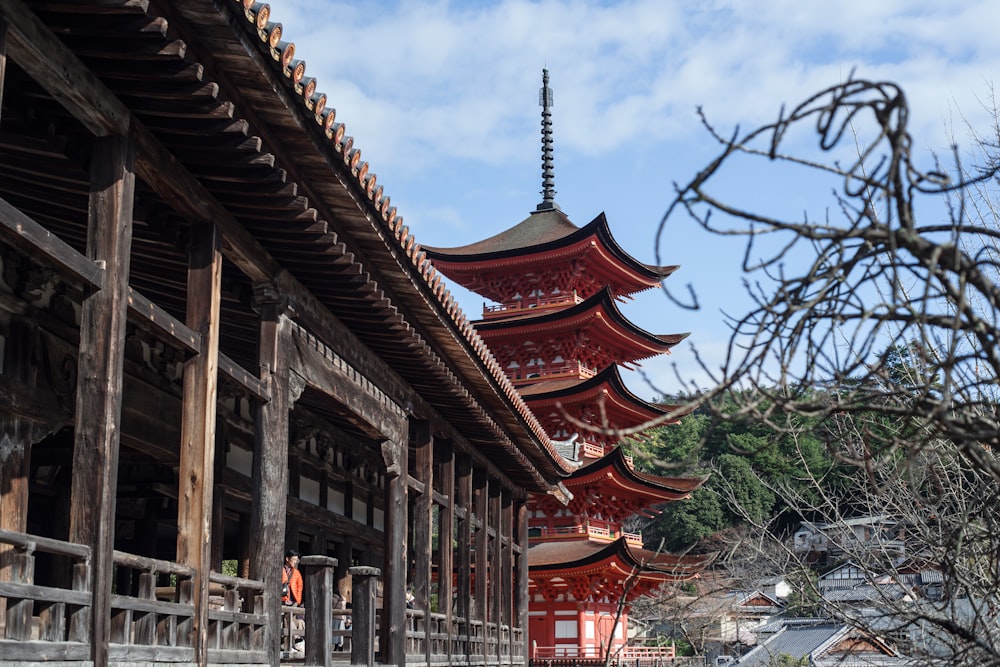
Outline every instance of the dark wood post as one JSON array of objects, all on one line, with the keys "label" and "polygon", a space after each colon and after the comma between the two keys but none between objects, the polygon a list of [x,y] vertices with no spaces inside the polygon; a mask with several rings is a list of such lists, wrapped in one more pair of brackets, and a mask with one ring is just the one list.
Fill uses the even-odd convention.
[{"label": "dark wood post", "polygon": [[177,563],[195,568],[193,587],[195,612],[191,630],[196,659],[201,664],[207,664],[209,575],[211,566],[212,514],[217,395],[218,357],[220,322],[222,263],[221,236],[214,224],[192,225],[189,258],[186,324],[201,335],[201,352],[187,362],[184,369],[182,407],[177,529]]},{"label": "dark wood post", "polygon": [[84,301],[81,315],[70,519],[70,541],[91,546],[90,588],[93,595],[90,621],[91,659],[96,667],[107,665],[110,634],[110,613],[123,368],[134,189],[134,151],[132,142],[124,135],[95,138],[91,163],[91,188],[88,221],[87,257],[104,268],[103,287]]},{"label": "dark wood post", "polygon": [[[348,571],[352,578],[352,624],[351,647],[351,664],[373,667],[375,659],[375,620],[377,581],[381,573],[379,568],[364,566],[353,566]],[[404,665],[404,662],[393,662],[383,658],[382,663]]]},{"label": "dark wood post", "polygon": [[[405,445],[386,440],[382,445],[382,453],[387,465],[386,490],[385,571],[383,590],[384,598],[380,638],[381,662],[387,665],[405,666],[406,583],[408,474],[408,457]],[[405,427],[401,439],[408,438]],[[357,604],[357,600],[352,600],[352,604]]]},{"label": "dark wood post", "polygon": [[490,619],[495,625],[495,639],[492,649],[498,662],[500,658],[500,638],[503,621],[502,611],[503,607],[502,601],[504,596],[502,589],[511,584],[510,580],[504,580],[502,573],[502,551],[503,547],[501,513],[501,490],[498,484],[492,484],[489,489],[489,528],[493,538],[490,543],[489,564],[489,581]]},{"label": "dark wood post", "polygon": [[513,524],[513,507],[510,491],[505,489],[501,496],[501,554],[499,584],[501,601],[501,609],[500,622],[508,628],[506,652],[508,661],[512,653],[511,649],[513,637],[513,603],[516,583],[513,570],[513,549],[514,545]]},{"label": "dark wood post", "polygon": [[[472,570],[473,508],[473,477],[470,457],[463,455],[456,460],[457,473],[456,496],[456,506],[461,509],[458,531],[457,560],[457,614],[464,619],[462,633],[468,638],[471,631],[470,623],[472,612]],[[462,652],[468,653],[468,640],[467,638]]]},{"label": "dark wood post", "polygon": [[[6,62],[7,23],[6,19],[0,17],[0,110],[2,110],[2,106],[5,80]],[[0,117],[1,122],[3,117]]]},{"label": "dark wood post", "polygon": [[454,614],[453,594],[454,548],[455,495],[454,458],[452,443],[448,441],[440,441],[438,455],[441,476],[439,487],[447,502],[439,511],[438,566],[438,591],[439,609],[445,616],[445,627],[443,631],[447,636],[445,651],[450,665],[453,651],[453,638],[455,631],[453,618]]},{"label": "dark wood post", "polygon": [[488,564],[488,547],[489,543],[488,524],[488,494],[489,486],[486,470],[475,469],[473,477],[473,499],[476,521],[474,571],[474,606],[473,617],[480,621],[482,634],[477,654],[479,661],[485,664],[488,651],[487,623],[489,622],[488,613],[488,583],[489,579]]},{"label": "dark wood post", "polygon": [[303,578],[304,589],[303,594],[303,604],[305,608],[305,648],[304,665],[309,666],[331,667],[332,662],[331,647],[333,627],[333,574],[338,562],[335,558],[319,555],[311,555],[300,558],[299,568]]},{"label": "dark wood post", "polygon": [[423,636],[422,644],[426,664],[430,663],[432,630],[431,615],[432,524],[433,488],[433,441],[428,422],[421,420],[410,420],[410,445],[415,451],[415,467],[414,476],[423,486],[423,490],[414,501],[414,515],[410,522],[413,528],[414,542],[412,548],[414,563],[413,584],[416,606],[424,612],[421,628]]},{"label": "dark wood post", "polygon": [[528,556],[529,536],[527,502],[523,499],[517,502],[515,512],[515,528],[517,535],[517,543],[518,549],[515,553],[516,587],[515,608],[517,626],[521,629],[523,639],[522,656],[512,656],[512,659],[519,657],[523,659],[523,664],[527,664],[528,658],[528,613],[530,600],[529,591],[529,577]]},{"label": "dark wood post", "polygon": [[251,540],[253,547],[250,563],[250,576],[264,582],[264,608],[269,621],[265,637],[269,664],[278,664],[280,657],[280,572],[283,561],[287,504],[289,417],[291,405],[287,352],[290,326],[286,313],[287,303],[269,284],[255,285],[255,296],[261,319],[259,359],[261,379],[269,391],[270,401],[260,406],[256,416],[254,453],[252,469]]}]

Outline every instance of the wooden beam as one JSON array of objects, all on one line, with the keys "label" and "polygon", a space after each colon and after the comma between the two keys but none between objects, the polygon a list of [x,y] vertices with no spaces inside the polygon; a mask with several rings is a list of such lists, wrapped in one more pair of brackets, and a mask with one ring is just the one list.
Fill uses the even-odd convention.
[{"label": "wooden beam", "polygon": [[96,667],[107,665],[110,636],[111,594],[117,481],[129,270],[135,178],[133,145],[125,136],[95,138],[91,164],[91,189],[88,226],[87,257],[105,267],[104,286],[84,301],[81,316],[76,399],[76,425],[74,442],[70,521],[70,541],[90,546],[93,554],[90,571],[93,600],[90,612],[91,659]]},{"label": "wooden beam", "polygon": [[138,327],[147,331],[156,337],[176,346],[190,354],[197,354],[201,352],[202,346],[202,339],[201,334],[178,320],[144,296],[130,287],[128,293],[129,320]]},{"label": "wooden beam", "polygon": [[0,16],[8,20],[10,51],[19,65],[96,136],[123,135],[128,133],[131,115],[126,106],[110,92],[21,0],[0,0]]},{"label": "wooden beam", "polygon": [[251,538],[254,548],[250,561],[250,577],[264,581],[264,609],[269,621],[265,635],[266,648],[269,664],[280,664],[280,592],[282,557],[284,550],[287,503],[290,399],[289,394],[289,370],[287,352],[292,324],[287,315],[286,303],[275,294],[267,290],[258,290],[256,297],[261,316],[258,355],[261,367],[261,381],[271,397],[270,401],[259,406],[256,415],[254,451],[252,473]]},{"label": "wooden beam", "polygon": [[2,198],[0,198],[0,239],[28,255],[35,257],[42,257],[60,272],[80,282],[87,288],[98,289],[103,285],[103,271],[93,262]]},{"label": "wooden beam", "polygon": [[182,405],[177,530],[177,562],[195,569],[194,585],[195,591],[192,631],[196,660],[201,664],[208,664],[208,614],[209,574],[211,566],[212,514],[218,373],[218,355],[220,327],[222,259],[218,229],[213,225],[194,225],[191,231],[187,299],[187,326],[199,333],[202,343],[200,353],[187,362],[184,369]]},{"label": "wooden beam", "polygon": [[251,374],[238,364],[227,356],[220,352],[219,355],[219,372],[228,379],[249,392],[255,398],[262,403],[270,401],[271,397],[265,383],[255,376]]}]

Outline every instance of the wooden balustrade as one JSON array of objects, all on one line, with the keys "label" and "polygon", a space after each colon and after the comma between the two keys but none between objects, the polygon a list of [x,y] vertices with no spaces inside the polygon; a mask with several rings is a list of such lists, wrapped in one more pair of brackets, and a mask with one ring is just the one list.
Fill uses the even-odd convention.
[{"label": "wooden balustrade", "polygon": [[[0,601],[6,612],[0,640],[0,655],[9,660],[32,660],[41,655],[60,660],[88,660],[90,655],[89,617],[92,601],[89,572],[91,552],[87,546],[48,538],[0,530],[0,551],[4,551],[5,579],[0,582]],[[114,582],[111,599],[109,659],[121,662],[190,662],[195,660],[191,634],[194,611],[193,596],[195,569],[176,563],[117,551],[113,552]],[[266,619],[262,613],[261,599],[263,588],[262,582],[210,573],[209,652],[211,662],[266,663],[264,644]],[[45,554],[45,579],[67,585],[36,585],[36,555]]]}]

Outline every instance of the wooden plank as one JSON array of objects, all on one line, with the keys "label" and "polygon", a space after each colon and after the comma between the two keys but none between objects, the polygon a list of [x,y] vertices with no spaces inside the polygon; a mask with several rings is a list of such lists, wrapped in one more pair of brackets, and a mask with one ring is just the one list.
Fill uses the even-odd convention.
[{"label": "wooden plank", "polygon": [[191,230],[187,299],[187,325],[201,336],[202,351],[185,365],[183,383],[178,504],[177,562],[195,569],[194,594],[195,613],[192,628],[196,658],[200,665],[207,662],[208,637],[209,574],[211,566],[211,524],[214,477],[214,467],[220,325],[222,262],[220,231],[213,225],[194,225]]},{"label": "wooden plank", "polygon": [[0,654],[5,662],[10,661],[10,663],[22,662],[32,665],[48,661],[85,661],[89,655],[90,648],[87,643],[73,642],[17,641],[0,639]]},{"label": "wooden plank", "polygon": [[256,421],[252,475],[251,524],[251,540],[254,546],[251,556],[249,577],[264,582],[263,611],[269,621],[265,634],[265,645],[269,664],[278,664],[280,656],[280,591],[282,556],[285,550],[285,525],[287,509],[289,413],[290,408],[288,352],[291,324],[287,316],[287,303],[265,286],[261,286],[254,295],[261,314],[259,356],[263,384],[272,398],[259,408]]},{"label": "wooden plank", "polygon": [[0,197],[0,239],[30,256],[43,258],[44,262],[53,266],[61,274],[66,275],[92,289],[99,289],[103,283],[104,272],[94,263],[5,200]]},{"label": "wooden plank", "polygon": [[74,443],[70,522],[70,541],[92,546],[91,588],[93,595],[91,614],[92,660],[99,665],[106,664],[110,627],[110,601],[119,443],[125,332],[134,191],[133,146],[125,137],[103,137],[95,140],[92,154],[87,253],[89,259],[105,266],[105,286],[84,301],[81,315],[78,389],[76,393],[76,425]]},{"label": "wooden plank", "polygon": [[21,0],[0,0],[0,13],[9,23],[9,49],[17,63],[55,99],[64,106],[96,136],[124,135],[128,132],[131,116],[127,108],[109,92],[93,73],[81,65],[76,57]]},{"label": "wooden plank", "polygon": [[74,605],[90,605],[90,593],[85,591],[76,591],[11,581],[0,581],[0,597],[15,598],[22,598],[30,600],[36,600],[53,603],[60,603]]}]

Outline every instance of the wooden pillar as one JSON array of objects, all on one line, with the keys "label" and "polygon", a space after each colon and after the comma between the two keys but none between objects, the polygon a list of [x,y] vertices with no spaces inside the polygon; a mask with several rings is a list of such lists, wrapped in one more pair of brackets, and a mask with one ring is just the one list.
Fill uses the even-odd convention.
[{"label": "wooden pillar", "polygon": [[474,508],[473,503],[473,479],[471,462],[468,456],[462,455],[456,461],[457,474],[456,495],[456,504],[462,511],[458,527],[457,566],[457,613],[464,621],[463,635],[468,635],[470,630],[469,622],[472,612],[472,557],[473,521]]},{"label": "wooden pillar", "polygon": [[270,285],[255,285],[255,296],[261,319],[259,354],[261,379],[269,391],[270,401],[260,406],[256,415],[254,452],[252,468],[251,542],[254,546],[250,561],[250,577],[264,581],[264,606],[269,622],[265,638],[269,664],[278,664],[280,656],[280,586],[285,540],[285,527],[287,507],[289,416],[291,404],[287,350],[289,345],[290,325],[286,312],[287,304]]},{"label": "wooden pillar", "polygon": [[134,149],[131,141],[122,135],[95,138],[91,163],[91,185],[88,218],[87,257],[105,267],[103,287],[84,301],[81,314],[71,495],[70,541],[91,546],[90,588],[93,596],[89,622],[83,621],[90,631],[91,659],[96,667],[106,666],[110,629],[110,611],[124,352],[124,346],[134,190]]},{"label": "wooden pillar", "polygon": [[432,525],[433,490],[433,440],[428,422],[421,420],[410,420],[410,445],[415,454],[415,467],[414,476],[422,485],[422,491],[414,501],[414,515],[411,521],[414,543],[412,547],[414,563],[414,568],[412,585],[417,607],[425,611],[422,626],[425,664],[430,664],[432,627],[431,619]]},{"label": "wooden pillar", "polygon": [[529,537],[527,501],[523,499],[516,502],[514,516],[518,550],[515,554],[515,573],[516,579],[515,588],[517,592],[515,598],[515,621],[518,627],[522,629],[524,641],[523,654],[519,656],[512,655],[512,661],[519,657],[523,659],[523,664],[527,664],[528,648],[528,631],[530,598],[529,589],[529,568],[528,557]]},{"label": "wooden pillar", "polygon": [[489,543],[488,522],[488,496],[489,486],[486,470],[476,469],[473,476],[473,499],[476,523],[474,569],[474,594],[473,617],[481,622],[482,638],[477,656],[480,663],[486,664],[488,652],[488,637],[487,624],[489,620],[488,587],[490,574],[488,570],[488,547]]},{"label": "wooden pillar", "polygon": [[[4,91],[6,64],[6,53],[7,31],[8,27],[7,22],[3,17],[0,17],[0,110],[2,110],[2,104],[4,95]],[[0,116],[1,121],[3,116]]]},{"label": "wooden pillar", "polygon": [[510,490],[504,490],[500,497],[501,513],[501,548],[500,575],[501,621],[508,629],[506,652],[508,661],[512,653],[513,633],[510,629],[514,626],[513,619],[513,603],[516,583],[513,570],[513,550],[514,546],[513,523],[513,508]]},{"label": "wooden pillar", "polygon": [[184,367],[179,468],[177,554],[178,563],[195,568],[194,591],[195,614],[192,620],[192,639],[198,664],[207,664],[209,574],[211,565],[212,509],[216,420],[222,269],[221,236],[214,224],[192,225],[189,253],[186,324],[201,335],[201,352],[189,360]]},{"label": "wooden pillar", "polygon": [[[405,666],[405,633],[407,545],[408,457],[405,444],[386,441],[382,443],[382,453],[387,465],[386,498],[385,562],[383,586],[384,599],[382,617],[382,631],[380,635],[381,663],[388,665]],[[408,438],[405,427],[400,439],[405,443]]]},{"label": "wooden pillar", "polygon": [[338,563],[337,559],[321,555],[310,555],[301,557],[299,566],[303,579],[303,604],[305,608],[305,647],[304,664],[309,667],[315,666],[330,667],[332,663],[331,640],[333,629],[333,573]]},{"label": "wooden pillar", "polygon": [[[16,532],[26,532],[27,520],[32,432],[32,422],[17,416],[0,418],[0,501],[0,529]],[[3,358],[4,377],[30,387],[34,387],[36,370],[34,362],[38,329],[34,323],[24,318],[13,317],[4,343]],[[8,565],[7,556],[13,553],[13,547],[0,544],[0,574],[4,573]]]},{"label": "wooden pillar", "polygon": [[[365,566],[356,566],[348,568],[352,581],[352,628],[350,661],[352,665],[363,665],[373,667],[375,655],[375,621],[377,580],[381,572],[378,568]],[[382,664],[404,665],[403,661],[390,661],[383,657]]]},{"label": "wooden pillar", "polygon": [[495,484],[490,486],[489,493],[489,526],[493,537],[490,543],[489,564],[489,599],[491,603],[490,616],[496,627],[496,642],[493,648],[498,662],[500,658],[500,627],[503,623],[503,588],[513,583],[502,578],[502,551],[503,547],[501,513],[501,489]]},{"label": "wooden pillar", "polygon": [[455,496],[454,457],[452,443],[448,441],[440,441],[439,446],[438,459],[440,463],[440,476],[439,487],[447,502],[439,510],[438,565],[438,591],[439,611],[445,615],[445,627],[443,631],[448,635],[449,639],[446,644],[446,654],[450,665],[453,644],[450,638],[454,635],[453,618],[454,614],[453,593],[454,551]]}]

